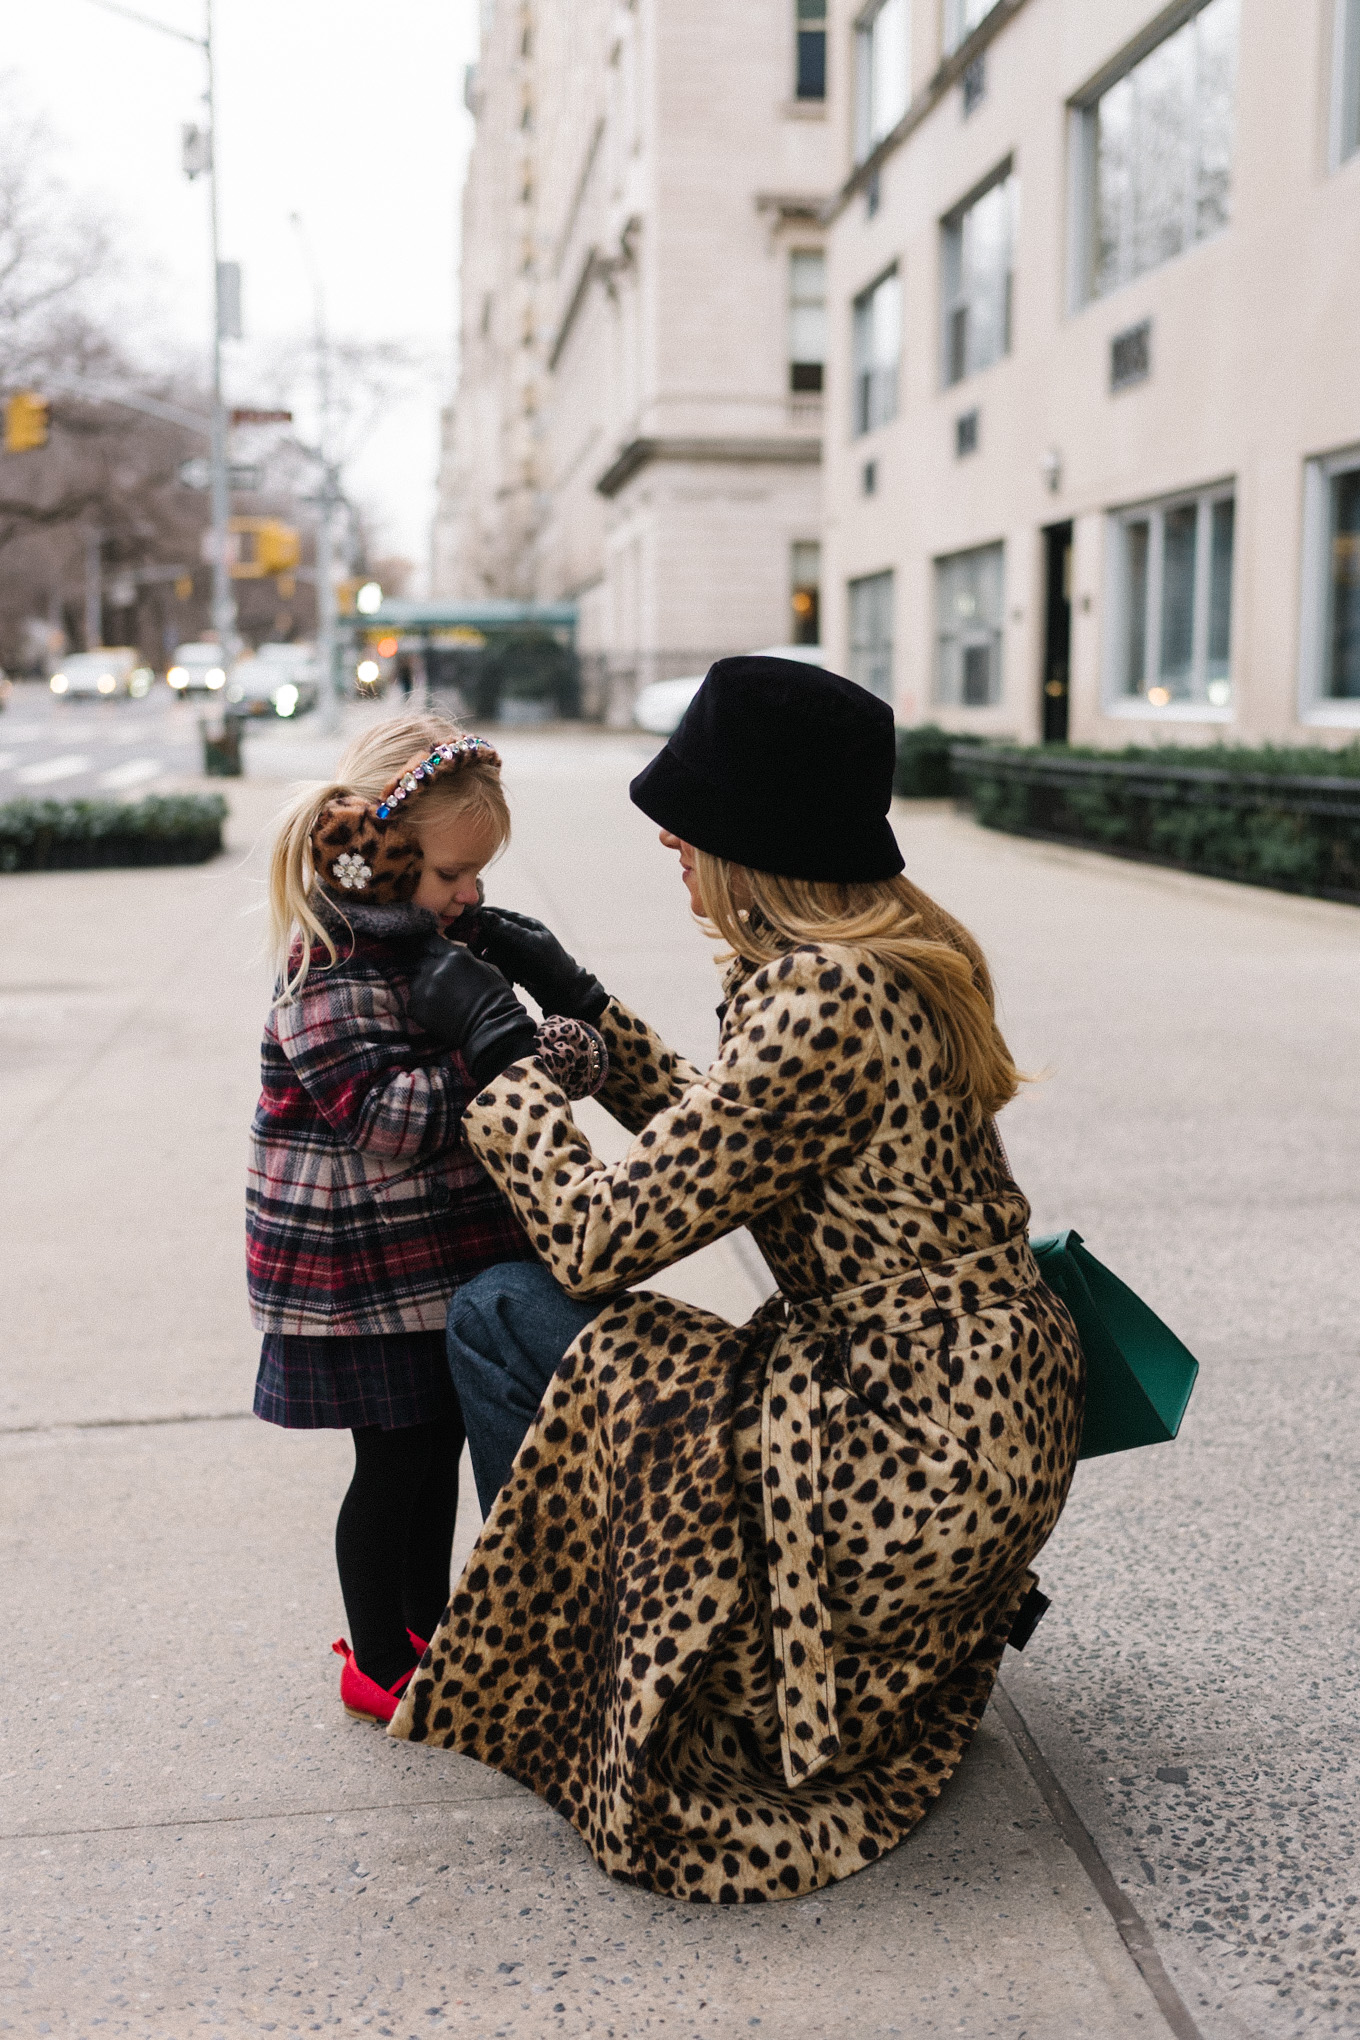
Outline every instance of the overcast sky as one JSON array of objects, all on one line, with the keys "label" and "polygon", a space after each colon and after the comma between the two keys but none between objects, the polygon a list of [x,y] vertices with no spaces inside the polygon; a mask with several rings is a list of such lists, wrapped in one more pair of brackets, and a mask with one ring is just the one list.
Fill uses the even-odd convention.
[{"label": "overcast sky", "polygon": [[[243,263],[246,343],[228,348],[230,400],[251,402],[260,373],[253,353],[312,331],[312,294],[291,213],[304,217],[326,290],[328,320],[335,334],[401,339],[424,349],[431,363],[420,390],[383,421],[348,477],[358,499],[380,513],[383,543],[425,565],[437,451],[438,409],[448,384],[455,316],[458,199],[472,128],[462,97],[464,67],[476,54],[476,0],[217,0],[218,152],[223,255]],[[83,0],[0,0],[0,64],[28,107],[50,120],[65,181],[113,213],[128,272],[124,287],[140,353],[162,344],[206,349],[210,322],[205,181],[186,182],[179,165],[181,124],[202,118],[202,53]],[[129,0],[134,10],[201,34],[203,0]]]}]

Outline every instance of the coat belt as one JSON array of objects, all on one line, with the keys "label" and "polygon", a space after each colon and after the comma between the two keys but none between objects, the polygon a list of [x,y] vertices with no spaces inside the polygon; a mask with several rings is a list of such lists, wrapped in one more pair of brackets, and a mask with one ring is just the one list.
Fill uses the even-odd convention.
[{"label": "coat belt", "polygon": [[1012,1242],[1007,1248],[977,1252],[927,1269],[920,1266],[900,1278],[797,1299],[773,1298],[759,1315],[782,1330],[767,1364],[762,1401],[761,1440],[762,1495],[783,1771],[790,1788],[813,1775],[839,1753],[833,1636],[826,1604],[826,1560],[820,1496],[822,1373],[825,1352],[839,1334],[875,1321],[890,1333],[902,1333],[1013,1300],[1039,1281],[1038,1267],[1024,1242]]}]

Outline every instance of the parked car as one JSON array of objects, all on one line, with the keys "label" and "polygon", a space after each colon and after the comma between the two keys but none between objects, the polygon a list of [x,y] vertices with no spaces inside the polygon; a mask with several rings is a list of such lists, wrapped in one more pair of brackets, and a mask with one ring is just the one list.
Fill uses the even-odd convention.
[{"label": "parked car", "polygon": [[200,642],[179,645],[166,676],[169,686],[181,695],[197,692],[215,693],[224,689],[228,679],[222,648],[214,643]]},{"label": "parked car", "polygon": [[[640,690],[634,704],[633,719],[636,726],[652,734],[668,736],[674,732],[702,682],[703,674],[651,683]],[[815,645],[768,646],[750,655],[782,658],[819,666],[823,664],[823,648]]]},{"label": "parked car", "polygon": [[138,651],[131,647],[103,647],[67,655],[50,675],[49,687],[55,695],[69,699],[84,698],[110,698],[120,694],[139,697],[148,692],[153,678],[150,669],[143,665]]},{"label": "parked car", "polygon": [[258,650],[239,659],[232,668],[225,693],[232,712],[246,717],[273,715],[289,719],[315,707],[320,694],[319,670],[313,646],[303,643],[264,643]]}]

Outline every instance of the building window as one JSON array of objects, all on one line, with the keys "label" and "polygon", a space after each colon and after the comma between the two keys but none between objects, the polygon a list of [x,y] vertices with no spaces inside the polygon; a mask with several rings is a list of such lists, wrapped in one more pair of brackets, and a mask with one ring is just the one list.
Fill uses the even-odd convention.
[{"label": "building window", "polygon": [[1210,0],[1080,111],[1086,230],[1079,295],[1086,300],[1109,293],[1221,230],[1229,221],[1238,35],[1239,0]]},{"label": "building window", "polygon": [[822,391],[826,348],[825,256],[821,250],[795,250],[790,253],[789,274],[789,332],[790,390],[795,393],[818,393]]},{"label": "building window", "polygon": [[1006,165],[989,187],[946,218],[943,225],[944,380],[949,386],[992,364],[1010,351],[1013,280],[1013,245],[1016,180]]},{"label": "building window", "polygon": [[945,55],[950,54],[964,42],[973,31],[992,10],[997,0],[945,0],[944,15],[944,37]]},{"label": "building window", "polygon": [[987,707],[1000,701],[1002,682],[1002,625],[1004,613],[1004,547],[999,542],[935,561],[937,634],[936,700],[943,706]]},{"label": "building window", "polygon": [[890,702],[893,697],[892,655],[893,651],[893,573],[889,571],[850,581],[848,585],[850,621],[850,679]]},{"label": "building window", "polygon": [[986,70],[985,55],[980,52],[967,66],[962,74],[960,83],[963,119],[967,119],[983,102],[986,96]]},{"label": "building window", "polygon": [[1115,703],[1141,702],[1154,709],[1193,708],[1224,711],[1231,705],[1231,608],[1234,535],[1234,495],[1229,487],[1123,511],[1114,519],[1112,629],[1110,691]]},{"label": "building window", "polygon": [[1304,541],[1304,713],[1311,719],[1354,723],[1360,720],[1360,448],[1308,466],[1306,483]]},{"label": "building window", "polygon": [[1114,392],[1146,379],[1150,375],[1151,361],[1151,321],[1146,320],[1112,337],[1110,355],[1110,389]]},{"label": "building window", "polygon": [[822,101],[826,95],[826,0],[795,0],[795,34],[796,38],[795,97],[803,101]]},{"label": "building window", "polygon": [[1336,0],[1333,69],[1333,162],[1338,165],[1360,150],[1360,0]]},{"label": "building window", "polygon": [[820,643],[820,545],[816,542],[794,542],[791,548],[791,579],[792,643],[800,645],[816,645]]},{"label": "building window", "polygon": [[897,414],[901,335],[901,280],[895,267],[853,301],[854,431],[857,436],[889,423]]},{"label": "building window", "polygon": [[955,421],[955,445],[956,457],[963,458],[977,450],[979,438],[979,411],[975,408],[961,415]]},{"label": "building window", "polygon": [[862,161],[897,124],[907,110],[910,97],[910,0],[879,0],[860,16],[856,29],[856,157]]}]

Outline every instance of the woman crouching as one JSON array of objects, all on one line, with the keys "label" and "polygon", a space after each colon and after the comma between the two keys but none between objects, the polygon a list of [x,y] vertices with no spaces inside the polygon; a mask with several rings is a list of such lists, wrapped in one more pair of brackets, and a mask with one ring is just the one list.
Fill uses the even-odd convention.
[{"label": "woman crouching", "polygon": [[[390,1732],[469,1753],[530,1785],[574,1823],[609,1873],[673,1896],[724,1903],[785,1898],[851,1874],[909,1833],[944,1786],[972,1738],[1071,1479],[1081,1427],[1082,1363],[1071,1320],[1042,1282],[1026,1241],[1028,1211],[992,1124],[1017,1087],[982,957],[968,933],[907,881],[888,819],[894,752],[891,711],[861,688],[801,664],[753,657],[715,665],[674,736],[631,789],[680,862],[695,911],[731,946],[717,1059],[706,1072],[689,1065],[581,971],[542,926],[492,917],[482,961],[459,950],[425,969],[412,994],[421,1018],[450,1045],[477,1040],[516,980],[545,1008],[595,1021],[610,1058],[600,1101],[637,1136],[621,1163],[599,1160],[540,1064],[480,1055],[466,1136],[510,1201],[544,1266],[488,1271],[459,1294],[450,1315],[450,1351],[488,1521]],[[780,1291],[745,1327],[630,1286],[741,1225],[751,1227]]]}]

